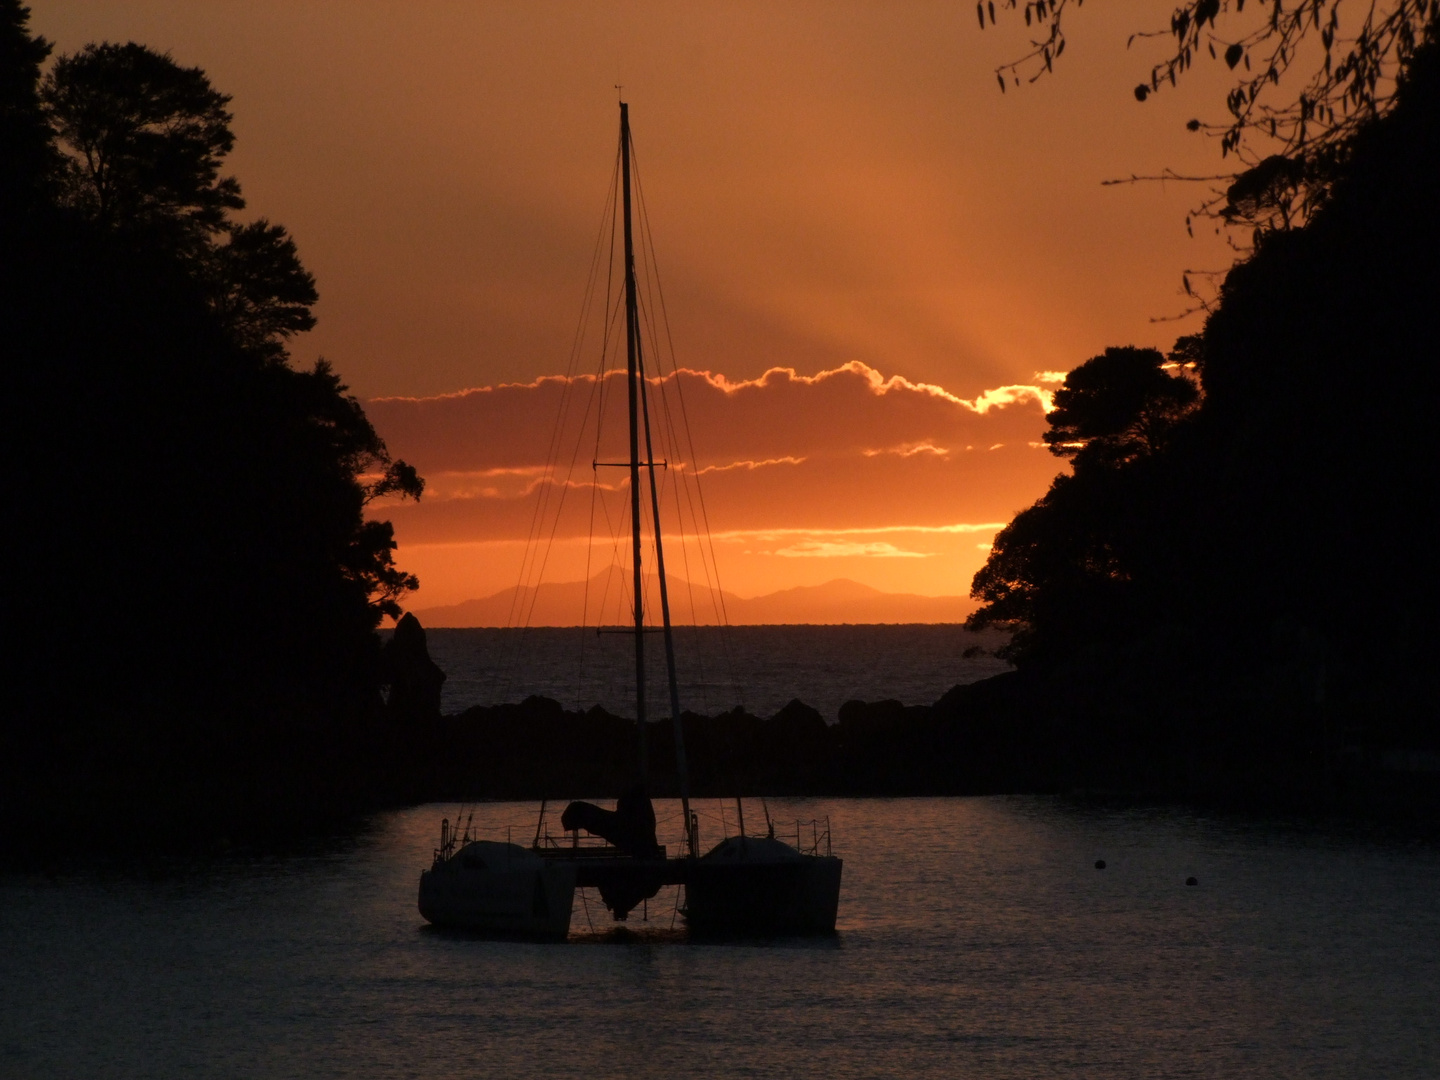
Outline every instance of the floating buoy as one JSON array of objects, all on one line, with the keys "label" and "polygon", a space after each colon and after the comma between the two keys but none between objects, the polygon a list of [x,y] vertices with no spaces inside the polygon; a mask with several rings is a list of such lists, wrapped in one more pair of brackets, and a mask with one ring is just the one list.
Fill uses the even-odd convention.
[{"label": "floating buoy", "polygon": [[1197,879],[1193,876],[1187,878],[1185,884],[1188,886],[1194,886],[1198,885]]},{"label": "floating buoy", "polygon": [[1104,870],[1106,867],[1106,862],[1102,859],[1098,859],[1094,865],[1095,869],[1100,870]]}]

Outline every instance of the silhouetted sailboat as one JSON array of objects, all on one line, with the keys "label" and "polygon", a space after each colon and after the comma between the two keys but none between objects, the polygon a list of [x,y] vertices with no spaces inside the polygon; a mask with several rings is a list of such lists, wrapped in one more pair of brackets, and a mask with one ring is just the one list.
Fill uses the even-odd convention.
[{"label": "silhouetted sailboat", "polygon": [[[668,884],[684,888],[684,904],[679,909],[693,933],[810,934],[834,932],[843,861],[829,852],[829,831],[812,833],[811,850],[801,851],[799,826],[794,847],[776,838],[772,825],[764,837],[745,835],[742,801],[735,799],[740,835],[726,838],[702,856],[698,851],[698,821],[692,810],[665,565],[637,291],[632,220],[632,151],[627,103],[620,102],[620,159],[623,223],[629,455],[629,483],[638,767],[635,784],[608,810],[587,802],[571,802],[560,817],[569,842],[546,834],[544,805],[532,848],[470,839],[468,828],[459,840],[446,821],[432,867],[420,877],[420,911],[432,923],[482,930],[561,936],[567,932],[574,887],[595,887],[614,918],[620,920]],[[658,843],[654,808],[649,795],[645,635],[657,628],[646,627],[642,567],[642,470],[648,486],[664,652],[684,834],[684,852],[673,857]],[[581,832],[604,843],[581,843]]]}]

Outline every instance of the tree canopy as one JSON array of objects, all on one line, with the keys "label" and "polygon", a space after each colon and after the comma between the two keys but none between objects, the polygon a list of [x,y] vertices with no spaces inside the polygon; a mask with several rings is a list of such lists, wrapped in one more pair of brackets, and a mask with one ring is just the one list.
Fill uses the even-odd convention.
[{"label": "tree canopy", "polygon": [[[1199,209],[1262,232],[1301,223],[1322,204],[1358,130],[1393,107],[1397,82],[1426,40],[1435,33],[1440,7],[1434,0],[1292,0],[1251,0],[1248,13],[1245,0],[1180,0],[1165,22],[1137,27],[1127,42],[1169,38],[1168,50],[1150,66],[1133,92],[1137,102],[1175,86],[1197,62],[1224,63],[1236,78],[1224,101],[1225,119],[1190,119],[1188,129],[1217,137],[1222,156],[1238,162],[1231,172],[1212,177],[1189,178],[1221,183]],[[995,69],[1001,90],[1049,74],[1065,50],[1067,27],[1084,0],[983,0],[976,7],[982,29],[1009,14],[1022,15],[1033,37],[1026,52]]]},{"label": "tree canopy", "polygon": [[41,67],[52,52],[49,42],[27,33],[28,10],[17,3],[0,4],[0,162],[6,163],[0,170],[0,212],[8,220],[15,220],[32,210],[44,197],[44,185],[55,169],[56,159],[52,133],[41,110],[39,96]]},{"label": "tree canopy", "polygon": [[1071,460],[1074,473],[1058,476],[1043,499],[1020,513],[997,535],[986,563],[974,580],[973,595],[986,603],[972,621],[977,627],[1009,622],[1018,628],[1010,652],[1020,657],[1049,654],[1064,648],[1068,635],[1114,634],[1134,581],[1145,542],[1145,503],[1156,478],[1155,461],[1169,448],[1180,425],[1193,411],[1201,395],[1181,360],[1169,360],[1155,349],[1111,348],[1070,371],[1057,394],[1043,439],[1052,453]]},{"label": "tree canopy", "polygon": [[1176,422],[1198,401],[1199,393],[1196,384],[1186,377],[1179,361],[1169,365],[1178,371],[1168,374],[1166,359],[1157,349],[1111,348],[1069,372],[1054,398],[1054,408],[1047,418],[1050,429],[1041,437],[1053,453],[1075,459],[1077,469],[1093,461],[1117,466],[1162,451]]},{"label": "tree canopy", "polygon": [[245,207],[237,180],[219,175],[222,161],[234,146],[228,96],[216,91],[200,68],[183,68],[168,57],[132,42],[122,45],[107,43],[86,45],[79,53],[60,57],[42,83],[41,98],[68,158],[65,174],[67,201],[104,227],[173,224],[183,232],[203,237],[225,228],[228,212]]},{"label": "tree canopy", "polygon": [[263,218],[240,221],[241,186],[223,170],[234,143],[227,98],[199,71],[137,44],[95,44],[43,67],[51,46],[27,32],[27,11],[14,0],[0,0],[0,307],[4,423],[12,477],[7,533],[16,569],[7,595],[17,628],[4,655],[8,705],[0,736],[0,814],[82,814],[102,806],[117,829],[145,813],[185,814],[218,799],[230,828],[272,820],[288,806],[353,805],[383,758],[378,625],[418,582],[395,564],[392,526],[366,516],[379,496],[420,497],[424,484],[412,467],[393,457],[331,365],[294,366],[288,340],[314,325],[315,284],[286,229]]},{"label": "tree canopy", "polygon": [[1440,291],[1440,206],[1434,198],[1440,159],[1440,41],[1431,38],[1414,50],[1389,109],[1354,130],[1323,205],[1305,223],[1272,234],[1228,273],[1201,335],[1179,341],[1167,360],[1151,349],[1111,349],[1071,371],[1057,397],[1045,441],[1073,466],[1001,533],[974,584],[979,624],[1008,621],[1017,627],[1010,654],[1030,671],[1091,670],[1106,710],[1145,714],[1153,724],[1201,725],[1222,741],[1287,715],[1314,739],[1348,744],[1440,746],[1430,705],[1439,689],[1429,656],[1440,646],[1430,601],[1440,584],[1425,505],[1434,484],[1430,413],[1435,395],[1433,300]]}]

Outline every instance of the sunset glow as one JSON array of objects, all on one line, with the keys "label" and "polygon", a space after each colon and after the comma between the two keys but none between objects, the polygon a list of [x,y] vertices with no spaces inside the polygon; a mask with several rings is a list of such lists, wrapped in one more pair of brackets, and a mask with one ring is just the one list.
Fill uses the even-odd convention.
[{"label": "sunset glow", "polygon": [[[1038,444],[1053,391],[1064,372],[1110,344],[1168,345],[1196,321],[1152,322],[1185,310],[1180,272],[1229,262],[1219,237],[1188,238],[1183,217],[1196,192],[1177,186],[1100,187],[1101,179],[1164,168],[1213,172],[1213,146],[1183,130],[1195,99],[1165,94],[1140,110],[1129,90],[1151,57],[1126,36],[1155,11],[1137,2],[1084,11],[1072,29],[1064,77],[999,93],[992,70],[1025,45],[1022,24],[980,34],[970,8],[951,4],[525,5],[442,6],[36,2],[32,24],[64,53],[92,40],[138,40],[203,69],[232,100],[238,144],[229,162],[255,212],[287,226],[320,284],[319,327],[291,344],[297,365],[325,355],[343,375],[396,455],[416,465],[429,484],[423,502],[384,507],[397,528],[399,563],[421,576],[413,607],[453,603],[515,585],[535,500],[546,485],[572,489],[546,571],[558,581],[584,577],[591,468],[547,476],[545,458],[614,152],[616,83],[631,103],[644,208],[654,237],[697,456],[673,463],[702,477],[723,584],[741,596],[844,577],[890,591],[964,595],[995,531],[1043,491],[1061,465]],[[599,492],[619,504],[626,481],[601,475]],[[1201,97],[1221,72],[1200,71],[1190,92]]]}]

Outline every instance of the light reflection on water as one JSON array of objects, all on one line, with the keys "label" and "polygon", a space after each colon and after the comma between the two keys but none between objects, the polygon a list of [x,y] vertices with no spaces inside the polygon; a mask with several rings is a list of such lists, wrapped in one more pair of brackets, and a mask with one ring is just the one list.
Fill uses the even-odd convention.
[{"label": "light reflection on water", "polygon": [[[674,903],[662,892],[628,941],[615,938],[592,895],[593,936],[577,906],[575,943],[552,945],[492,941],[425,930],[415,908],[416,879],[454,806],[429,806],[379,817],[367,833],[319,853],[116,874],[0,879],[0,1075],[7,1077],[255,1076],[277,1077],[1090,1076],[1434,1077],[1440,1056],[1440,852],[1433,846],[1324,827],[1211,819],[1179,811],[1095,809],[1042,798],[771,801],[776,819],[830,817],[845,869],[838,938],[827,941],[698,945],[669,930]],[[475,829],[525,842],[535,827],[535,804],[476,806]],[[719,838],[718,805],[704,801],[706,843]],[[750,801],[747,824],[764,820]]]}]

